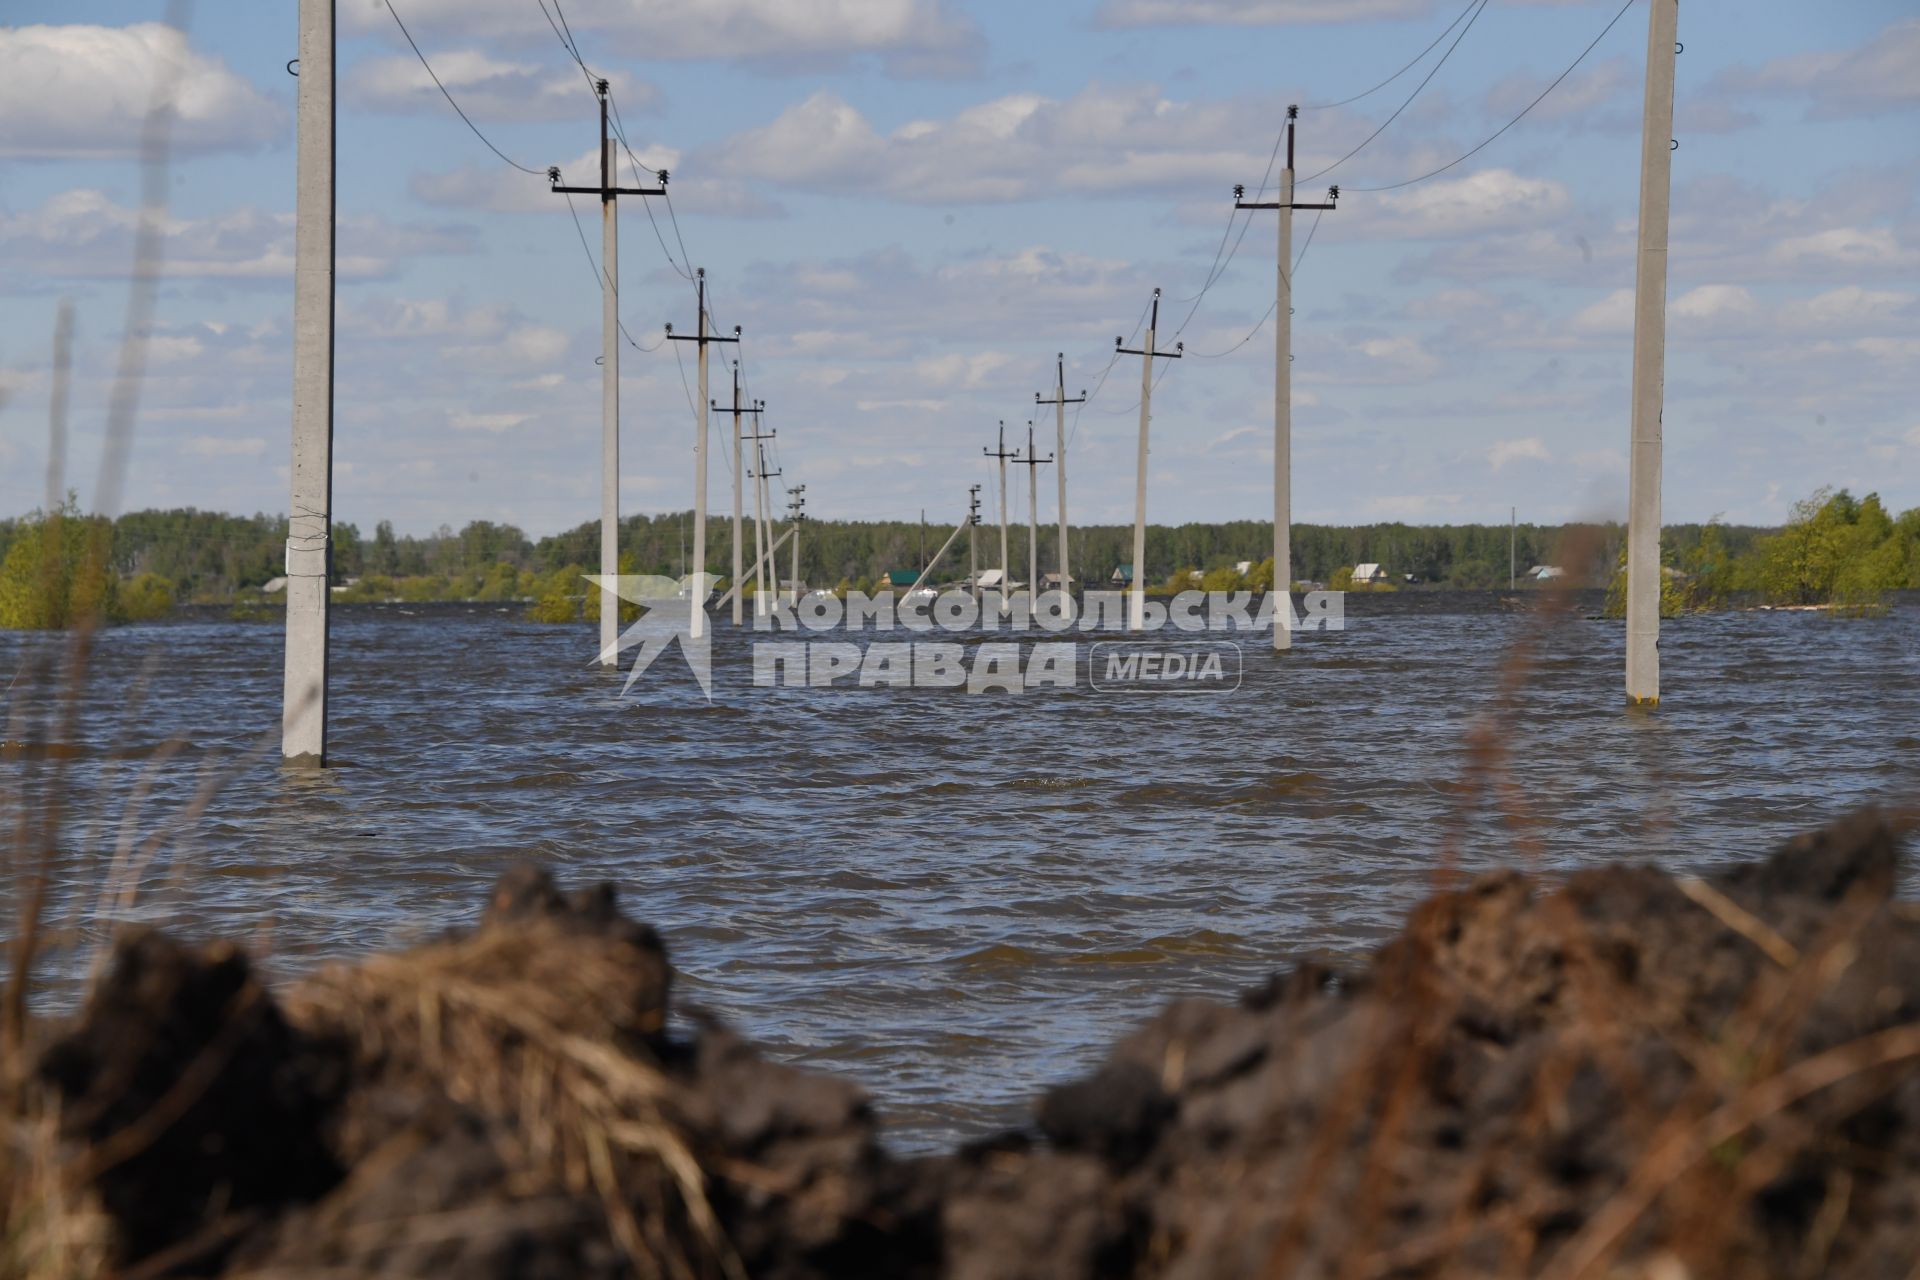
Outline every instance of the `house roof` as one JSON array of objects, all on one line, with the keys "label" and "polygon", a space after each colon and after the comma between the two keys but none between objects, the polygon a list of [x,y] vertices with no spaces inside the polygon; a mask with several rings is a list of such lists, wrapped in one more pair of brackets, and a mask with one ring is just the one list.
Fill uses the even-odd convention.
[{"label": "house roof", "polygon": [[1363,579],[1370,579],[1380,574],[1381,566],[1375,562],[1366,562],[1354,566],[1353,577]]},{"label": "house roof", "polygon": [[888,576],[889,585],[901,587],[912,587],[920,576],[920,571],[909,569],[889,571]]},{"label": "house roof", "polygon": [[1114,576],[1126,580],[1131,581],[1134,575],[1133,565],[1129,564],[1124,564],[1115,567]]}]

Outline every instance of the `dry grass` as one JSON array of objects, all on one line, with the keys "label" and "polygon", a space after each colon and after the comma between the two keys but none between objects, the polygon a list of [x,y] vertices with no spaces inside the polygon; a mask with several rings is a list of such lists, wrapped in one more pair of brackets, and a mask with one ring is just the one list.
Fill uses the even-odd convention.
[{"label": "dry grass", "polygon": [[356,1073],[384,1081],[422,1083],[506,1126],[520,1158],[568,1191],[597,1197],[615,1239],[638,1275],[684,1278],[745,1275],[706,1196],[702,1155],[691,1146],[681,1090],[653,1062],[636,1038],[658,1031],[658,1007],[635,1006],[630,994],[654,981],[644,958],[631,949],[550,929],[483,929],[469,938],[323,971],[290,994],[286,1008],[297,1025],[324,1035],[343,1035],[353,1046]]}]

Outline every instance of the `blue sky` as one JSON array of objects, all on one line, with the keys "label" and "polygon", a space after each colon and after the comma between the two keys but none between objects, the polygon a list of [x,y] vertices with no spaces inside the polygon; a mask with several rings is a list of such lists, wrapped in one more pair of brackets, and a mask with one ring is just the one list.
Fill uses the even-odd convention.
[{"label": "blue sky", "polygon": [[[1129,519],[1139,365],[1109,355],[1162,286],[1162,346],[1179,330],[1190,351],[1154,394],[1151,519],[1259,518],[1270,511],[1272,331],[1237,346],[1272,304],[1274,220],[1259,213],[1218,280],[1193,307],[1228,224],[1232,184],[1259,185],[1287,102],[1333,103],[1384,80],[1462,15],[1465,0],[1071,0],[1038,6],[937,0],[565,0],[586,63],[613,79],[628,138],[647,165],[670,168],[679,236],[656,202],[667,246],[709,270],[718,322],[742,327],[750,392],[766,400],[784,471],[820,517],[959,517],[1000,418],[1020,437],[1064,350],[1070,391],[1099,388],[1073,427],[1070,501],[1076,521]],[[1647,3],[1638,0],[1560,89],[1498,141],[1443,176],[1393,192],[1360,193],[1446,164],[1512,118],[1613,17],[1621,0],[1490,0],[1428,85],[1375,141],[1300,195],[1340,182],[1349,192],[1320,223],[1295,282],[1295,513],[1300,520],[1456,522],[1613,516],[1624,510],[1633,254]],[[198,3],[184,33],[161,27],[161,4],[11,0],[0,51],[0,512],[25,512],[44,498],[50,334],[61,297],[79,312],[70,480],[88,502],[123,314],[139,177],[131,155],[156,64],[182,67],[162,287],[125,505],[284,511],[289,417],[295,3]],[[1879,491],[1892,507],[1920,506],[1920,22],[1904,0],[1794,7],[1686,0],[1681,15],[1664,492],[1667,518],[1773,522],[1820,484]],[[416,531],[487,517],[546,534],[597,512],[599,300],[565,202],[488,153],[428,83],[382,2],[341,0],[336,517]],[[587,180],[597,108],[535,0],[394,0],[423,49],[487,136],[519,163]],[[632,512],[690,505],[694,425],[673,347],[623,353],[623,506]],[[636,201],[621,218],[622,318],[642,345],[693,322],[693,298]],[[1405,101],[1461,28],[1378,94],[1301,117],[1302,177],[1346,153]],[[728,467],[715,459],[713,510],[729,503]],[[577,203],[594,254],[597,209]]]}]

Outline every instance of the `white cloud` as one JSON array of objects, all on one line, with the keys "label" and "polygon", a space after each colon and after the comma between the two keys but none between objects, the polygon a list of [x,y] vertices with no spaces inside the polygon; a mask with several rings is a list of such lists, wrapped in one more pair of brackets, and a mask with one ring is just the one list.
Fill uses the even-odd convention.
[{"label": "white cloud", "polygon": [[[132,262],[133,237],[142,216],[137,209],[117,204],[100,190],[80,188],[54,194],[38,209],[0,215],[0,260],[39,275],[57,278],[122,278]],[[275,282],[292,277],[294,215],[244,207],[196,219],[165,215],[161,224],[162,259],[159,273],[168,278],[200,278],[247,282]],[[352,215],[339,218],[336,269],[342,279],[370,279],[391,274],[400,260],[416,255],[469,253],[475,249],[473,234],[466,228],[398,225],[374,215]]]},{"label": "white cloud", "polygon": [[1012,361],[1012,357],[1005,352],[988,352],[969,354],[953,352],[914,361],[913,371],[916,376],[938,388],[979,388],[987,384],[990,378]]},{"label": "white cloud", "polygon": [[474,306],[448,299],[415,299],[381,297],[350,300],[339,307],[338,326],[341,333],[353,338],[388,341],[419,338],[442,339],[495,340],[505,333],[508,323],[507,307],[500,304]]},{"label": "white cloud", "polygon": [[183,453],[202,458],[243,457],[256,457],[264,454],[267,444],[266,439],[258,437],[236,438],[196,435],[186,440],[181,446]]},{"label": "white cloud", "polygon": [[554,363],[565,352],[569,339],[564,331],[549,326],[523,325],[508,333],[503,344],[505,354],[525,365],[542,365]]},{"label": "white cloud", "polygon": [[[1204,25],[1219,26],[1264,26],[1358,22],[1424,18],[1436,12],[1432,0],[1102,0],[1095,19],[1097,25],[1111,27]],[[1512,4],[1562,5],[1579,0],[1506,0]]]},{"label": "white cloud", "polygon": [[[431,52],[434,72],[467,114],[477,119],[542,120],[586,119],[594,110],[592,92],[578,67],[571,63],[559,68],[531,62],[499,59],[475,48]],[[350,106],[395,113],[446,112],[446,100],[419,59],[409,51],[404,55],[365,59],[353,65],[342,79],[342,99]],[[605,74],[624,115],[658,110],[662,98],[657,88],[610,69]]]},{"label": "white cloud", "polygon": [[[1626,57],[1614,57],[1589,70],[1570,76],[1527,114],[1536,121],[1590,116],[1614,100],[1638,88],[1642,81],[1639,73]],[[1490,116],[1501,119],[1513,117],[1533,103],[1550,82],[1548,77],[1516,72],[1496,83],[1486,96],[1485,108]]]},{"label": "white cloud", "polygon": [[1824,292],[1808,300],[1797,309],[1800,319],[1811,326],[1829,330],[1848,326],[1894,320],[1913,307],[1916,300],[1914,295],[1895,291],[1866,289],[1856,284]]},{"label": "white cloud", "polygon": [[506,412],[486,413],[476,413],[458,410],[448,415],[448,425],[453,429],[463,431],[479,431],[498,435],[519,426],[530,420],[531,414]]},{"label": "white cloud", "polygon": [[1441,239],[1538,226],[1547,221],[1564,219],[1574,206],[1566,185],[1551,179],[1526,177],[1506,169],[1488,169],[1454,180],[1439,181],[1383,196],[1356,209],[1350,234],[1386,238]]},{"label": "white cloud", "polygon": [[1418,338],[1403,336],[1365,340],[1357,344],[1356,350],[1374,364],[1372,375],[1401,380],[1417,380],[1438,373],[1442,363],[1423,347]]},{"label": "white cloud", "polygon": [[[429,205],[501,212],[550,214],[565,208],[544,177],[519,173],[497,163],[477,163],[454,170],[416,173],[410,181],[410,193]],[[642,142],[630,154],[620,151],[620,184],[655,187],[659,170],[669,172],[669,188],[676,211],[756,219],[785,217],[784,207],[742,183],[702,176],[678,177],[682,153],[674,148]],[[559,165],[564,185],[597,185],[600,161],[596,151],[588,150]],[[593,197],[575,197],[575,205],[592,205]],[[579,209],[583,220],[590,209]]]},{"label": "white cloud", "polygon": [[[895,70],[919,73],[960,69],[978,56],[982,41],[973,23],[952,13],[944,0],[705,0],[680,6],[660,0],[568,0],[565,17],[584,52],[603,46],[625,55],[650,59],[744,61],[796,69],[836,62],[858,55],[879,55]],[[520,43],[526,37],[548,42],[553,36],[538,7],[519,0],[410,0],[406,13],[409,28],[423,41],[433,35]],[[342,7],[342,20],[352,29],[391,32],[391,19],[377,7],[357,4]]]},{"label": "white cloud", "polygon": [[156,22],[122,27],[88,25],[0,27],[0,156],[31,157],[116,156],[137,152],[157,81],[170,87],[165,104],[172,111],[171,146],[190,151],[251,148],[275,140],[285,133],[288,115],[283,105],[262,95],[217,58],[192,51],[182,31]]},{"label": "white cloud", "polygon": [[1711,284],[1697,287],[1673,299],[1668,306],[1669,315],[1687,320],[1715,322],[1752,317],[1759,311],[1758,304],[1749,291],[1740,286]]},{"label": "white cloud", "polygon": [[1902,245],[1891,230],[1884,228],[1837,227],[1808,234],[1785,238],[1773,244],[1766,252],[1766,258],[1772,265],[1795,268],[1814,267],[1881,269],[1902,269],[1920,266],[1920,251]]},{"label": "white cloud", "polygon": [[1421,17],[1430,10],[1429,0],[1103,0],[1095,19],[1099,25],[1113,27],[1176,25],[1211,25],[1254,26],[1365,21]]},{"label": "white cloud", "polygon": [[1528,437],[1498,442],[1488,453],[1488,459],[1493,469],[1497,471],[1514,462],[1524,460],[1551,461],[1551,454],[1546,445],[1539,437]]},{"label": "white cloud", "polygon": [[1857,49],[1797,54],[1771,61],[1756,69],[1734,69],[1716,78],[1715,89],[1727,93],[1772,94],[1791,92],[1808,96],[1814,118],[1829,119],[1898,109],[1920,104],[1920,77],[1914,70],[1920,66],[1920,17],[1893,23]]},{"label": "white cloud", "polygon": [[915,203],[962,204],[1017,201],[1067,193],[1121,193],[1215,185],[1224,202],[1232,180],[1260,174],[1269,158],[1261,106],[1252,102],[1178,102],[1149,85],[1120,87],[1092,84],[1066,100],[1020,92],[971,106],[944,120],[919,119],[882,135],[859,110],[829,90],[820,90],[763,126],[740,133],[718,145],[703,165],[737,177],[840,192],[857,191]]}]

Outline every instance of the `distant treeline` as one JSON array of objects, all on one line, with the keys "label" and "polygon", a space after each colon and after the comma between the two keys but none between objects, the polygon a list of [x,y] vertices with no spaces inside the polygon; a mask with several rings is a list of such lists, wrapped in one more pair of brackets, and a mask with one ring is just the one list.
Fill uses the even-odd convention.
[{"label": "distant treeline", "polygon": [[[0,625],[50,625],[6,617],[62,618],[65,607],[18,605],[35,582],[44,590],[56,580],[46,563],[56,544],[73,544],[82,529],[110,581],[85,588],[97,598],[137,582],[143,609],[164,597],[187,603],[222,604],[253,599],[282,572],[287,521],[275,515],[238,516],[190,510],[135,512],[108,523],[70,506],[60,513],[0,521]],[[1675,608],[1709,607],[1738,592],[1786,602],[1818,602],[1920,585],[1920,508],[1893,518],[1872,494],[1863,499],[1822,491],[1799,505],[1784,531],[1716,523],[1668,525],[1661,544]],[[1523,577],[1535,566],[1554,565],[1574,585],[1607,587],[1623,560],[1624,528],[1618,524],[1429,526],[1385,523],[1360,526],[1296,525],[1292,543],[1294,580],[1346,586],[1355,564],[1379,564],[1390,587],[1504,588],[1511,568]],[[598,521],[534,540],[514,526],[478,521],[425,536],[399,535],[383,520],[369,537],[353,524],[333,525],[333,574],[346,599],[501,600],[583,596],[577,575],[598,565]],[[815,587],[878,590],[892,571],[918,571],[946,540],[952,528],[907,521],[808,521],[801,531],[801,577]],[[1148,526],[1144,581],[1184,584],[1193,573],[1216,583],[1264,586],[1271,578],[1271,524],[1259,520]],[[690,570],[691,512],[623,519],[620,536],[622,571],[680,577]],[[1105,586],[1131,558],[1131,527],[1103,525],[1072,529],[1073,570],[1080,586]],[[729,520],[709,518],[707,570],[724,576],[731,564]],[[936,581],[959,579],[969,571],[964,534],[934,576]],[[982,569],[999,564],[998,526],[984,523],[977,532]],[[1028,531],[1020,525],[1009,535],[1013,576],[1024,581]],[[1055,568],[1055,532],[1043,525],[1038,538],[1042,572]],[[782,577],[791,563],[785,547],[778,557]]]},{"label": "distant treeline", "polygon": [[[281,516],[238,516],[190,510],[132,512],[112,522],[111,565],[124,578],[152,572],[170,581],[183,601],[219,603],[281,575],[287,523]],[[333,567],[336,584],[367,577],[439,579],[456,589],[499,576],[500,566],[540,574],[599,563],[598,521],[533,540],[515,526],[478,521],[423,536],[399,535],[383,520],[369,537],[353,524],[333,525]],[[1421,526],[1391,523],[1362,526],[1296,525],[1292,538],[1295,577],[1323,582],[1361,562],[1378,562],[1397,581],[1409,573],[1421,583],[1465,587],[1504,586],[1509,573],[1509,528],[1504,525]],[[890,571],[921,569],[953,530],[909,521],[809,521],[801,529],[802,577],[817,586],[879,584]],[[1145,579],[1157,583],[1182,570],[1212,571],[1271,556],[1272,525],[1258,520],[1147,527]],[[1586,549],[1583,564],[1562,566],[1571,575],[1601,583],[1625,536],[1620,525],[1566,527],[1521,525],[1513,532],[1514,560],[1522,574],[1535,565],[1556,563],[1560,548],[1575,543]],[[621,523],[620,550],[634,572],[682,577],[690,565],[691,512],[627,517]],[[1131,559],[1131,526],[1075,526],[1070,530],[1074,577],[1103,583]],[[729,521],[709,518],[707,568],[724,575],[731,563]],[[998,566],[998,525],[985,522],[977,532],[982,567]],[[961,537],[935,577],[961,577],[967,572],[967,538]],[[1698,544],[1704,525],[1676,525],[1664,532],[1669,545],[1681,551]],[[1023,524],[1009,531],[1016,578],[1025,579],[1027,531]],[[1055,527],[1040,528],[1039,553],[1043,573],[1055,569]],[[1762,529],[1722,526],[1721,535],[1736,552],[1747,548]],[[0,559],[33,518],[0,521]],[[785,547],[778,557],[783,578],[790,567]]]}]

